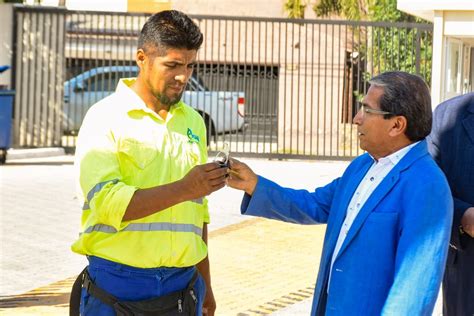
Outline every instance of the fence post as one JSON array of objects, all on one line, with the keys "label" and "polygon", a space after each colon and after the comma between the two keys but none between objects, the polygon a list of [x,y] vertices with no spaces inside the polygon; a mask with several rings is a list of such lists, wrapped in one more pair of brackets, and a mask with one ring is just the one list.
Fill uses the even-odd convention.
[{"label": "fence post", "polygon": [[420,30],[417,28],[415,28],[416,34],[416,62],[415,60],[416,74],[419,75],[420,75],[420,62],[421,58],[420,53]]}]

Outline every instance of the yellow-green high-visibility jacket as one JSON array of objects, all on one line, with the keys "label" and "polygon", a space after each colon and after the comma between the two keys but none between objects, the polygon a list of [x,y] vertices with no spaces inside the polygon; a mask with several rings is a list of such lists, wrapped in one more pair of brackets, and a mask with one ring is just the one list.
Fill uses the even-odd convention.
[{"label": "yellow-green high-visibility jacket", "polygon": [[206,134],[204,122],[200,114],[182,102],[172,106],[165,121],[147,106],[129,87],[135,79],[122,79],[117,86],[116,92],[91,107],[86,116],[78,136],[75,161],[79,182],[80,194],[84,202],[82,217],[82,231],[79,238],[72,246],[73,251],[81,254],[96,256],[127,265],[143,268],[164,267],[184,267],[191,266],[201,261],[207,254],[207,248],[202,238],[203,223],[210,222],[206,198],[181,203],[138,220],[121,221],[134,192],[138,189],[167,184],[183,178],[192,167],[207,162]]}]

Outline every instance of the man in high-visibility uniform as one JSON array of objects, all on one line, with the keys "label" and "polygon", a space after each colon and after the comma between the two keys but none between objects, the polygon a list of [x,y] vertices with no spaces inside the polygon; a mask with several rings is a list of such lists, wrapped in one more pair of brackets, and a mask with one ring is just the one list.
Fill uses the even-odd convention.
[{"label": "man in high-visibility uniform", "polygon": [[[150,17],[141,31],[136,58],[139,69],[138,78],[120,80],[115,93],[94,105],[87,113],[78,137],[76,153],[76,163],[84,204],[82,218],[82,234],[72,246],[73,251],[87,256],[89,261],[88,274],[94,285],[122,301],[141,301],[163,296],[187,288],[197,268],[200,274],[194,286],[199,314],[213,315],[216,307],[211,287],[209,265],[207,254],[207,226],[209,215],[205,196],[225,186],[226,168],[221,168],[218,163],[207,163],[206,133],[204,121],[199,114],[180,100],[196,61],[197,51],[203,42],[203,36],[198,27],[189,17],[179,11],[163,11]],[[114,308],[95,297],[84,287],[81,296],[81,315],[115,315]]]}]

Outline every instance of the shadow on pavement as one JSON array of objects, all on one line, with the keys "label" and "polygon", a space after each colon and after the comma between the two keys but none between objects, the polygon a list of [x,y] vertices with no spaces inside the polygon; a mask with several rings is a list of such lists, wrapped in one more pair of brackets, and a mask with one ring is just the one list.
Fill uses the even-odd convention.
[{"label": "shadow on pavement", "polygon": [[70,291],[75,278],[68,278],[68,279],[48,285],[48,286],[39,288],[23,294],[0,297],[0,311],[9,309],[27,307],[52,306],[61,307],[66,307],[69,305]]}]

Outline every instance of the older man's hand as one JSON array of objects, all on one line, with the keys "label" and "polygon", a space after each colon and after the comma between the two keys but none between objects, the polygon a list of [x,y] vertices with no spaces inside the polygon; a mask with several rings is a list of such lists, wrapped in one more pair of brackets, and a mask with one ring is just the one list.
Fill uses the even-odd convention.
[{"label": "older man's hand", "polygon": [[229,159],[230,164],[229,176],[227,180],[227,185],[232,188],[245,191],[247,194],[252,195],[255,189],[256,185],[258,181],[258,176],[254,173],[252,169],[244,163],[234,158]]}]

